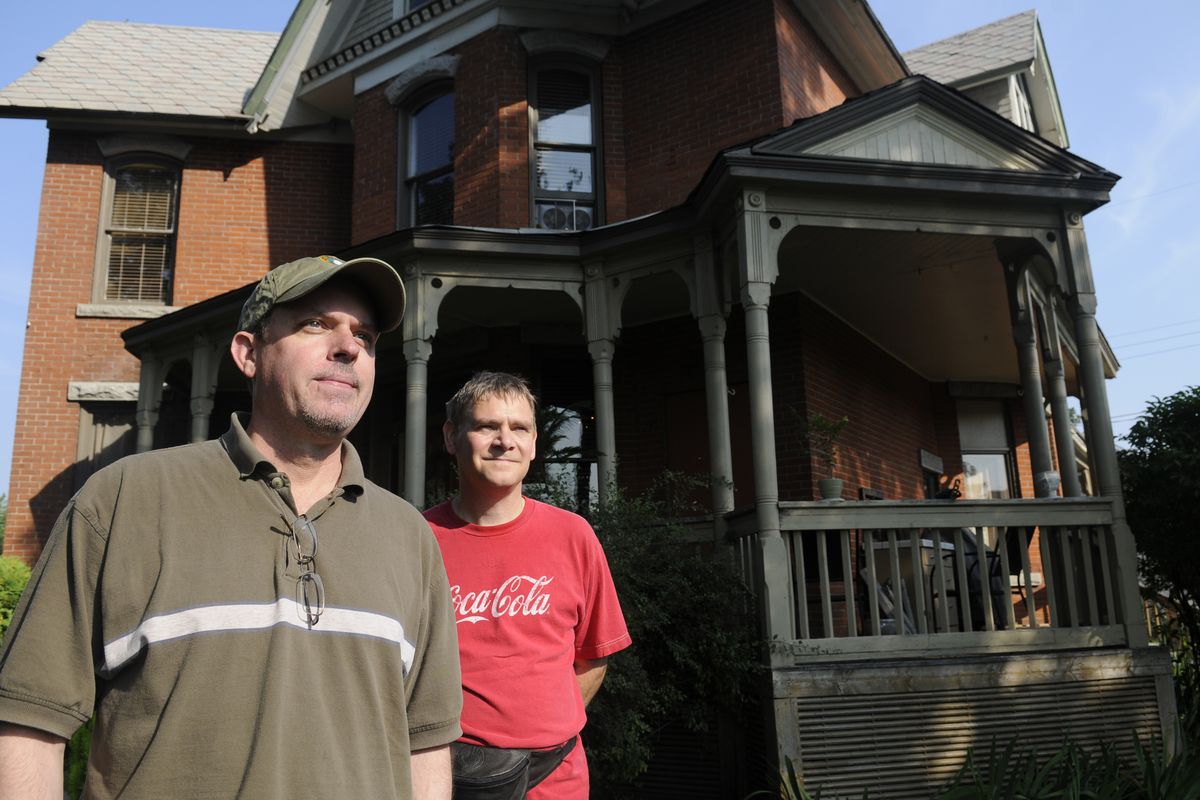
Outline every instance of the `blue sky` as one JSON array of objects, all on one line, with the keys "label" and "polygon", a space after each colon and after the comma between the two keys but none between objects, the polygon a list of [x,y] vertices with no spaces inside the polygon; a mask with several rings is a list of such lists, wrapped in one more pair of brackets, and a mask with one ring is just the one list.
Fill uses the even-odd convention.
[{"label": "blue sky", "polygon": [[[1110,405],[1120,434],[1151,399],[1200,382],[1200,228],[1191,213],[1200,203],[1200,55],[1193,42],[1200,18],[1200,6],[1181,0],[1135,3],[1112,0],[1047,0],[1037,8],[1065,115],[1072,151],[1123,176],[1110,203],[1085,219],[1100,304],[1098,317],[1122,364],[1121,374],[1109,384]],[[7,487],[46,138],[42,121],[0,119],[0,177],[5,187],[0,216],[0,275],[5,289],[0,293],[0,492]],[[291,0],[210,0],[204,3],[177,3],[158,0],[110,0],[104,3],[63,0],[48,5],[0,3],[0,25],[8,45],[0,50],[0,86],[33,68],[36,55],[90,18],[269,31],[281,31],[295,5]],[[1028,0],[872,0],[871,5],[901,52],[1034,7]]]}]

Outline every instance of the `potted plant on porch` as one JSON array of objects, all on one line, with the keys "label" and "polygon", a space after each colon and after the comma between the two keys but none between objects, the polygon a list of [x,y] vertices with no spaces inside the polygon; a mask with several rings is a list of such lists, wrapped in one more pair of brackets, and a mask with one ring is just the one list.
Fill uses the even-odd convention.
[{"label": "potted plant on porch", "polygon": [[849,417],[843,416],[838,419],[830,419],[819,413],[814,413],[807,416],[802,433],[806,451],[821,464],[825,477],[818,479],[818,489],[822,500],[842,500],[843,479],[833,477],[838,458],[838,439],[849,424]]}]

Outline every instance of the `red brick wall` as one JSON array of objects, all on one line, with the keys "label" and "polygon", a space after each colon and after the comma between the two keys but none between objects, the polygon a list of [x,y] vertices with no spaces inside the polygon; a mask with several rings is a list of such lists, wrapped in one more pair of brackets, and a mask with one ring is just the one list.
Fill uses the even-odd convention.
[{"label": "red brick wall", "polygon": [[349,244],[351,147],[311,143],[240,143],[198,140],[187,158],[180,198],[180,215],[174,305],[188,305],[259,278],[268,268],[297,258],[340,250]]},{"label": "red brick wall", "polygon": [[623,213],[610,202],[610,222],[671,207],[682,202],[699,181],[718,151],[786,126],[801,116],[809,116],[839,104],[858,91],[787,0],[747,0],[738,3],[712,2],[679,15],[616,44],[609,58],[619,69],[623,149],[616,155],[624,162],[625,185],[616,187],[627,203]]},{"label": "red brick wall", "polygon": [[529,190],[527,72],[525,52],[514,30],[494,29],[472,39],[456,49],[461,59],[455,81],[456,97],[455,224],[515,228],[529,226]]},{"label": "red brick wall", "polygon": [[601,75],[602,92],[601,99],[605,222],[615,222],[629,217],[627,193],[627,173],[628,167],[626,155],[624,100],[622,90],[624,83],[624,71],[621,52],[618,50],[609,54],[602,66]]},{"label": "red brick wall", "polygon": [[[137,381],[138,362],[124,351],[119,334],[139,320],[76,318],[76,304],[91,302],[95,251],[103,173],[102,158],[91,134],[51,131],[43,186],[16,424],[4,552],[35,560],[52,524],[74,490],[73,468],[77,447],[79,405],[66,401],[68,383],[73,380]],[[348,243],[350,150],[346,146],[294,143],[223,142],[198,138],[186,162],[181,185],[174,304],[183,306],[251,282],[273,265],[308,254],[340,250]]]},{"label": "red brick wall", "polygon": [[1017,497],[1035,498],[1032,462],[1028,433],[1022,403],[1015,401],[1007,404],[1010,415],[1014,443],[1014,467],[1017,474]]},{"label": "red brick wall", "polygon": [[858,94],[858,89],[801,16],[790,0],[775,0],[776,26],[782,109],[782,125],[787,125],[796,120],[821,113]]},{"label": "red brick wall", "polygon": [[621,62],[626,174],[627,214],[632,217],[678,205],[693,188],[720,149],[782,127],[778,73],[770,67],[776,58],[773,0],[747,0],[738,3],[710,2],[629,37],[613,46],[614,56]]},{"label": "red brick wall", "polygon": [[[953,405],[942,384],[931,384],[800,294],[772,297],[770,312],[772,373],[779,487],[781,500],[814,500],[820,471],[804,451],[798,426],[808,413],[820,413],[830,418],[848,417],[851,421],[841,440],[841,456],[835,476],[846,480],[846,497],[855,500],[860,485],[881,490],[888,499],[921,499],[925,489],[917,452],[922,448],[943,456],[947,469],[959,470],[957,423]],[[622,484],[635,490],[645,487],[664,467],[687,468],[704,475],[708,468],[707,432],[703,408],[703,353],[696,321],[682,318],[623,330],[614,361],[619,467]],[[725,345],[728,383],[739,392],[729,399],[734,440],[749,437],[749,421],[738,395],[746,392],[745,340],[740,312],[732,313]],[[754,500],[748,462],[740,469],[735,440],[735,481],[738,505]],[[698,458],[681,464],[679,437],[670,442],[670,431],[686,420]]]},{"label": "red brick wall", "polygon": [[382,84],[356,97],[353,121],[355,144],[353,164],[352,216],[351,239],[353,244],[358,244],[396,231],[396,208],[398,169],[398,113],[385,96],[386,84]]},{"label": "red brick wall", "polygon": [[[944,404],[934,400],[943,391],[898,362],[803,295],[795,294],[772,298],[772,367],[777,374],[789,368],[797,358],[804,372],[806,413],[819,413],[833,420],[845,416],[851,421],[841,437],[839,461],[834,475],[846,481],[846,497],[856,499],[859,486],[881,490],[887,499],[918,499],[924,496],[923,477],[917,454],[922,448],[950,458],[959,455],[940,450],[949,437]],[[803,466],[792,461],[803,458],[779,408],[782,398],[777,397],[777,445],[780,455],[780,485],[782,497],[815,497],[815,483],[806,484]],[[813,478],[820,478],[818,465],[813,464]]]}]

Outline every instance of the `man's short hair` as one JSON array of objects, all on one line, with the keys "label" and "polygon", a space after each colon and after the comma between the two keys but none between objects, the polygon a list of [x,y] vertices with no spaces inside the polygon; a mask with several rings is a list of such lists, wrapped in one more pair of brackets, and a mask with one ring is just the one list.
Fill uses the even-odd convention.
[{"label": "man's short hair", "polygon": [[475,405],[486,398],[495,396],[508,397],[527,400],[536,418],[538,402],[525,378],[519,375],[501,372],[481,371],[472,376],[452,397],[446,404],[446,415],[456,432],[463,427]]}]

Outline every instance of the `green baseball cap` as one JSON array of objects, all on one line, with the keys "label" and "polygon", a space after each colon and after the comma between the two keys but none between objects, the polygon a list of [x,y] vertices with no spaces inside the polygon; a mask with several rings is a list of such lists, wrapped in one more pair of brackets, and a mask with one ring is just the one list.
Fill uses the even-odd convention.
[{"label": "green baseball cap", "polygon": [[358,283],[373,303],[376,315],[376,324],[380,333],[391,331],[399,327],[405,311],[406,295],[402,280],[394,268],[382,260],[366,257],[344,261],[333,256],[323,255],[299,259],[273,268],[260,281],[243,306],[239,321],[239,331],[254,331],[276,305],[292,302],[305,296],[340,274]]}]

